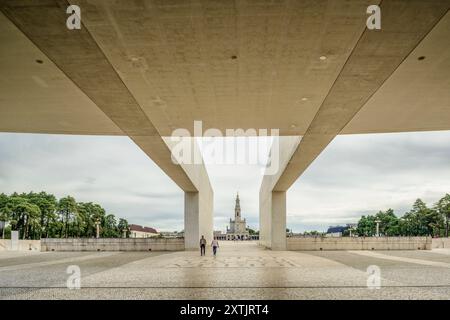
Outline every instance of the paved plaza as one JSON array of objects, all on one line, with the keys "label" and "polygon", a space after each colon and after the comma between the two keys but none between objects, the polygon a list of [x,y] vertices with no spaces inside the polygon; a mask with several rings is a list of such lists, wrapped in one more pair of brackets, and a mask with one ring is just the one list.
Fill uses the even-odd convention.
[{"label": "paved plaza", "polygon": [[[319,251],[302,252],[266,250],[251,242],[222,242],[218,257],[213,257],[210,249],[205,257],[201,257],[198,252],[189,251],[175,252],[0,252],[0,299],[6,299],[398,299],[450,299],[450,251],[445,249],[429,251]],[[67,289],[66,282],[70,274],[66,273],[68,265],[78,265],[81,271],[81,289]],[[367,268],[372,265],[379,266],[381,273],[381,289],[371,289],[367,287]]]}]

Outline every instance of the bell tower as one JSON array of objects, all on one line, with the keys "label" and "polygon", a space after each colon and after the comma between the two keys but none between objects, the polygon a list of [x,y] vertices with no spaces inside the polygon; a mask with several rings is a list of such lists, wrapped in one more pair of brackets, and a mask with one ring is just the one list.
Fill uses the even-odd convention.
[{"label": "bell tower", "polygon": [[237,220],[241,218],[241,212],[240,203],[239,194],[237,193],[235,208],[235,219]]}]

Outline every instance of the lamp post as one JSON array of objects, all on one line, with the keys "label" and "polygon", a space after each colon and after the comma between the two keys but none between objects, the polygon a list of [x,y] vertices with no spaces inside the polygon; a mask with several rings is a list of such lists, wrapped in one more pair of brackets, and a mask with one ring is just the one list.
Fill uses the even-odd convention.
[{"label": "lamp post", "polygon": [[95,222],[96,228],[96,237],[98,240],[99,236],[100,228],[99,230],[100,220],[97,218]]},{"label": "lamp post", "polygon": [[378,218],[376,221],[375,219],[376,227],[376,237],[379,237],[380,236],[379,229],[379,225],[381,222]]},{"label": "lamp post", "polygon": [[127,236],[130,231],[130,227],[129,226],[125,228],[124,227],[123,234],[123,238],[127,238]]}]

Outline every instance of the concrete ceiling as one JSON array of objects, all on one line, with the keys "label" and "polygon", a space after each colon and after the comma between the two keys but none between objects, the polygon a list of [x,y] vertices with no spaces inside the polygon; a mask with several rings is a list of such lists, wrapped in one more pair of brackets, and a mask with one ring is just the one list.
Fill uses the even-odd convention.
[{"label": "concrete ceiling", "polygon": [[[447,13],[419,44],[354,117],[341,133],[347,134],[356,133],[372,133],[418,131],[449,130],[450,126],[450,12]],[[423,61],[418,59],[424,57]]]},{"label": "concrete ceiling", "polygon": [[[449,74],[450,0],[385,0],[380,4],[382,9],[382,31],[366,30],[366,6],[379,3],[373,0],[243,1],[143,1],[69,0],[82,8],[82,30],[67,30],[65,25],[67,0],[0,0],[0,29],[8,31],[0,33],[0,131],[21,132],[128,135],[170,175],[188,190],[194,189],[182,172],[171,167],[168,155],[160,140],[160,136],[169,136],[177,127],[192,130],[194,120],[203,120],[203,129],[254,128],[280,129],[282,135],[306,135],[293,157],[298,157],[299,152],[306,156],[299,167],[293,167],[281,189],[288,187],[337,134],[431,130],[450,129]],[[311,133],[321,133],[319,138]]]},{"label": "concrete ceiling", "polygon": [[[139,1],[132,4],[128,1],[76,1],[70,2],[83,8],[83,22],[144,110],[154,123],[161,135],[170,135],[174,129],[183,128],[192,129],[194,120],[203,120],[203,128],[217,128],[223,131],[228,128],[278,128],[283,135],[303,135],[365,28],[366,8],[374,0],[334,1],[169,1]],[[327,60],[320,60],[320,56],[326,56]]]},{"label": "concrete ceiling", "polygon": [[[142,110],[135,99],[89,33],[85,28],[73,34],[65,26],[59,27],[61,21],[65,23],[67,3],[62,1],[45,1],[37,3],[33,1],[25,3],[11,2],[12,6],[3,6],[2,10],[27,37],[82,91],[91,101],[87,102],[95,109],[99,108],[122,132],[128,136],[184,191],[197,191],[199,187],[189,176],[183,168],[172,161],[170,150],[152,123]],[[29,108],[23,115],[30,121],[34,121],[35,110],[32,104],[28,103]],[[59,123],[48,132],[58,131]],[[206,169],[200,168],[198,172],[206,175]],[[2,111],[12,108],[8,105],[2,106]],[[52,105],[57,109],[59,105],[55,100]],[[50,126],[54,124],[45,119]],[[21,99],[25,94],[16,98]],[[52,90],[48,90],[50,96]],[[72,86],[71,90],[76,91]],[[15,84],[20,86],[20,82]]]},{"label": "concrete ceiling", "polygon": [[[127,1],[73,1],[82,8],[82,22],[153,123],[161,135],[169,136],[175,128],[192,129],[194,120],[202,120],[205,128],[268,128],[280,128],[281,134],[300,135],[305,132],[365,27],[365,8],[374,1],[311,1],[298,2],[192,1],[139,1],[131,3]],[[25,6],[15,1],[0,1],[5,12],[25,11]],[[29,65],[35,63],[36,49],[30,42],[23,55]],[[95,119],[83,110],[92,108],[92,103],[79,99],[74,101],[84,107],[79,116]],[[58,116],[60,96],[56,95],[53,102],[41,107],[51,113],[52,105]],[[25,37],[16,29],[13,38],[3,42],[2,47],[17,47],[14,38]],[[56,122],[50,126],[44,117],[42,126],[53,132],[65,132]],[[17,130],[0,122],[0,129],[7,131],[26,131],[26,125],[18,125]],[[24,64],[20,59],[9,59],[10,70],[17,70]],[[6,106],[12,114],[16,111],[15,104],[22,103],[12,95],[12,103]],[[14,78],[15,86],[26,90],[27,82]],[[25,108],[23,117],[16,118],[16,122],[30,123]],[[94,125],[90,133],[108,133],[114,130],[97,130]],[[29,11],[41,1],[27,1]],[[65,1],[49,1],[61,9]],[[36,75],[44,78],[44,69]],[[27,95],[35,101],[33,91]],[[30,110],[35,111],[31,105],[24,103]],[[326,56],[327,60],[320,60],[320,56]],[[9,52],[2,51],[1,58]],[[69,31],[66,36],[78,32]]]},{"label": "concrete ceiling", "polygon": [[[412,1],[384,1],[380,7],[383,14],[381,31],[365,30],[358,42],[307,130],[274,188],[277,191],[284,191],[288,189],[326,147],[351,121],[387,80],[394,74],[397,69],[448,12],[450,1],[437,1],[429,2],[410,0]],[[410,120],[414,122],[409,128],[426,127],[433,127],[428,123],[423,123],[424,119],[419,116],[428,113],[427,105],[423,105]],[[441,109],[441,113],[435,114],[430,118],[436,120],[439,116],[448,117],[450,110],[448,100],[441,103],[448,107]],[[383,119],[377,116],[364,121],[372,123],[372,127],[383,127]],[[397,106],[393,106],[390,111],[385,115],[388,119],[397,116]],[[434,80],[433,84],[439,87],[446,85]],[[399,109],[410,107],[403,103]],[[450,69],[445,72],[450,77]],[[446,128],[450,129],[450,121]],[[406,131],[402,128],[396,131]]]},{"label": "concrete ceiling", "polygon": [[[193,120],[203,120],[205,128],[268,128],[278,128],[282,135],[303,135],[306,131],[331,88],[365,28],[365,8],[374,1],[248,1],[118,1],[83,1],[72,1],[82,7],[82,22],[161,135],[169,136],[176,127],[192,130]],[[95,134],[123,134],[68,77],[4,16],[0,15],[1,38],[0,63],[2,73],[0,89],[2,108],[1,131]],[[418,46],[416,54],[409,56],[345,129],[343,133],[391,132],[448,129],[449,117],[447,110],[449,98],[448,87],[449,33],[448,16]],[[4,8],[19,2],[0,1]],[[427,56],[425,60],[417,62],[417,55]],[[43,60],[43,64],[36,63],[36,59]]]},{"label": "concrete ceiling", "polygon": [[[123,135],[122,131],[44,54],[19,30],[0,12],[0,66],[0,131],[11,132],[51,133],[70,134],[90,134]],[[42,64],[37,63],[36,60],[41,60]]]}]

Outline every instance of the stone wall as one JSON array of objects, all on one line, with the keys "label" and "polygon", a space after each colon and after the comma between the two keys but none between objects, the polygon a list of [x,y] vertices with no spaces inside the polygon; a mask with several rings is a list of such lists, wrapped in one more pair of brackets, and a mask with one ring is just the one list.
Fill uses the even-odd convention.
[{"label": "stone wall", "polygon": [[[18,240],[18,244],[17,249],[19,251],[41,251],[41,241],[39,240]],[[0,239],[0,251],[9,251],[13,249],[12,247],[11,240],[7,239]]]},{"label": "stone wall", "polygon": [[[347,237],[335,238],[291,237],[287,239],[287,249],[295,251],[334,250],[420,250],[435,248],[450,248],[450,238],[442,238],[432,239],[428,237],[363,237],[353,238]],[[176,239],[146,238],[110,239],[62,239],[57,238],[53,239],[31,240],[18,240],[18,251],[180,251],[184,250],[184,239],[180,238]],[[11,250],[11,240],[6,239],[4,240],[0,239],[0,251],[7,251]]]},{"label": "stone wall", "polygon": [[432,241],[432,248],[450,248],[450,238],[434,238]]},{"label": "stone wall", "polygon": [[432,246],[432,242],[431,237],[341,237],[337,238],[317,237],[291,237],[287,239],[287,250],[300,251],[339,250],[430,250]]},{"label": "stone wall", "polygon": [[85,238],[63,239],[57,238],[41,239],[41,251],[179,251],[184,250],[184,239],[180,238],[175,239],[155,238],[103,238],[97,239]]}]

